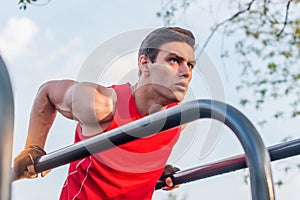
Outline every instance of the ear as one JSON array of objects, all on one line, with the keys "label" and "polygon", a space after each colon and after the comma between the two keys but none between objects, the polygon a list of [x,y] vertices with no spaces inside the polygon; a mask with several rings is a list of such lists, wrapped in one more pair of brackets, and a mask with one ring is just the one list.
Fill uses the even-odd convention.
[{"label": "ear", "polygon": [[145,55],[141,55],[139,58],[139,64],[138,62],[139,67],[143,74],[149,74],[149,64],[151,64],[151,63],[150,59],[146,56]]}]

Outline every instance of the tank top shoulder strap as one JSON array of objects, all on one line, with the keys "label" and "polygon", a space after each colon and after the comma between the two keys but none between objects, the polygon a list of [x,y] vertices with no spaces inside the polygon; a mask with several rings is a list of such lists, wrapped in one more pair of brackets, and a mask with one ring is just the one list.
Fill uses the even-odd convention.
[{"label": "tank top shoulder strap", "polygon": [[110,86],[115,90],[117,98],[116,105],[116,110],[118,110],[118,108],[123,108],[124,106],[128,106],[129,104],[130,99],[132,95],[130,85],[129,83],[125,83],[127,84],[117,85]]},{"label": "tank top shoulder strap", "polygon": [[111,87],[115,90],[117,98],[116,102],[114,115],[113,120],[114,123],[117,123],[118,126],[120,126],[138,118],[142,117],[139,112],[136,106],[131,90],[130,84],[128,83],[126,84],[118,85],[114,85]]}]

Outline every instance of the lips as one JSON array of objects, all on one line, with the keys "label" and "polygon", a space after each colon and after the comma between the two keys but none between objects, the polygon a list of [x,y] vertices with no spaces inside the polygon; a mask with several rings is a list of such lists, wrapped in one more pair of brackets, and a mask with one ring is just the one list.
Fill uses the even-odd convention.
[{"label": "lips", "polygon": [[174,85],[178,86],[181,90],[186,90],[188,85],[186,82],[179,82]]}]

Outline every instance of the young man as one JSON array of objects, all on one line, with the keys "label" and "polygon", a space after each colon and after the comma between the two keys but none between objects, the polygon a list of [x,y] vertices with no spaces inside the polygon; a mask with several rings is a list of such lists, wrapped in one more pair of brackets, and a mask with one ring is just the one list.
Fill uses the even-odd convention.
[{"label": "young man", "polygon": [[[182,101],[187,91],[189,83],[192,77],[192,70],[195,64],[194,50],[195,38],[190,31],[177,27],[157,28],[145,38],[141,45],[138,56],[139,78],[136,84],[132,85],[128,84],[116,85],[106,87],[93,83],[84,82],[80,83],[70,80],[50,81],[41,86],[34,103],[31,114],[27,140],[24,150],[15,159],[15,167],[17,175],[21,178],[32,178],[37,177],[33,164],[36,159],[45,154],[43,148],[50,128],[58,111],[67,118],[78,121],[75,136],[75,142],[91,137],[96,134],[104,134],[108,131],[153,113],[178,104]],[[151,199],[156,183],[163,173],[168,158],[179,136],[182,127],[178,127],[158,133],[152,136],[142,138],[71,163],[67,179],[63,187],[60,198],[62,200],[76,199],[87,200],[107,199],[111,200],[124,199],[135,199],[144,200]],[[170,177],[164,179],[167,185],[166,190],[175,188]]]}]

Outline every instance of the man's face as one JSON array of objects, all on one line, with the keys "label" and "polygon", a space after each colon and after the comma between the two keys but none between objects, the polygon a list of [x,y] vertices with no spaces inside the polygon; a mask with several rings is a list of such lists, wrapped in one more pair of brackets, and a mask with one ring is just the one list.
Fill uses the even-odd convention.
[{"label": "man's face", "polygon": [[171,42],[165,44],[161,46],[156,59],[154,63],[149,64],[149,69],[151,81],[153,84],[153,89],[163,97],[169,100],[176,102],[181,102],[183,99],[187,91],[189,83],[192,77],[192,70],[195,65],[195,59],[194,52],[192,47],[186,43],[182,42]]}]

